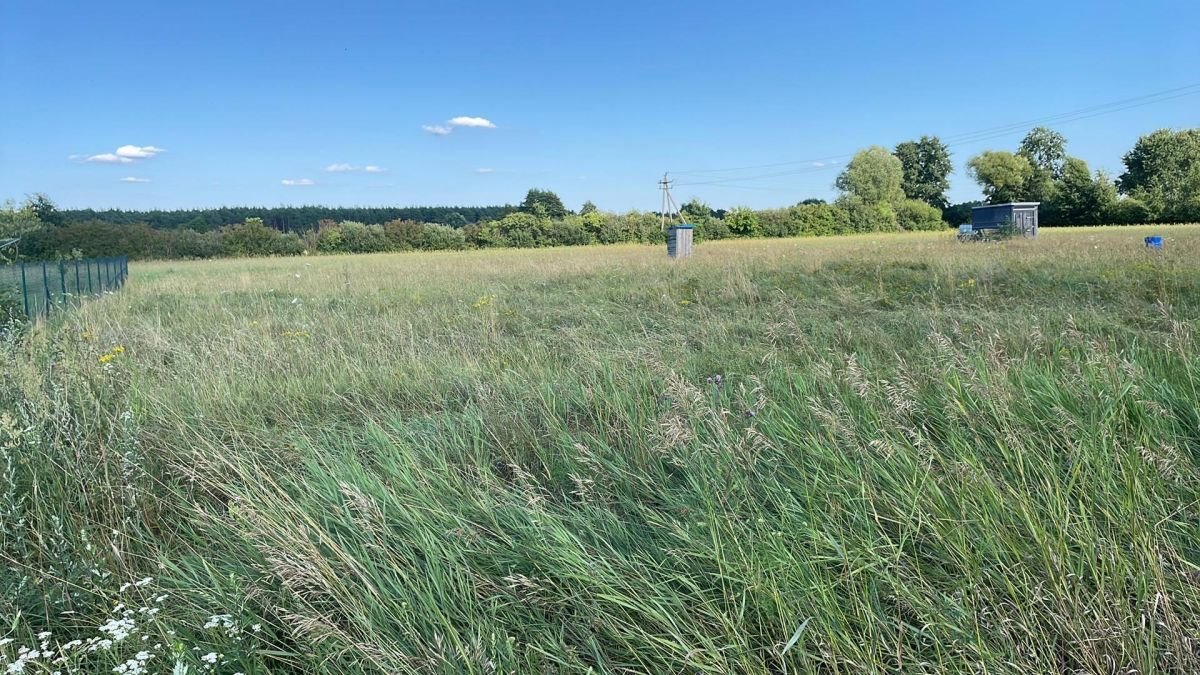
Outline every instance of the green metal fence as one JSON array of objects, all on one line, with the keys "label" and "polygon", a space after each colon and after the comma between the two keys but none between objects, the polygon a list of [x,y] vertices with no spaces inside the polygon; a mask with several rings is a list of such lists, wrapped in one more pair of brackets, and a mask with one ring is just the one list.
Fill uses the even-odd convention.
[{"label": "green metal fence", "polygon": [[29,318],[45,317],[59,311],[68,304],[79,299],[117,290],[123,285],[128,275],[128,257],[111,257],[76,260],[21,262],[0,266],[0,292],[8,298],[6,303]]}]

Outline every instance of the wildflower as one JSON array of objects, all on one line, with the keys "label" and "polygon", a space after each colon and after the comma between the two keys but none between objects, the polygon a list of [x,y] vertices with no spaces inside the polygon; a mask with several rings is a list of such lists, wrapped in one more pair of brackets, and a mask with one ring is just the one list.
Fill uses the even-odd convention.
[{"label": "wildflower", "polygon": [[472,304],[472,308],[478,310],[488,306],[492,304],[494,300],[494,295],[482,295]]},{"label": "wildflower", "polygon": [[214,652],[210,652],[199,658],[206,663],[215,664],[218,658],[218,654]]},{"label": "wildflower", "polygon": [[53,635],[50,631],[45,631],[38,633],[37,638],[39,641],[43,641],[47,639]]}]

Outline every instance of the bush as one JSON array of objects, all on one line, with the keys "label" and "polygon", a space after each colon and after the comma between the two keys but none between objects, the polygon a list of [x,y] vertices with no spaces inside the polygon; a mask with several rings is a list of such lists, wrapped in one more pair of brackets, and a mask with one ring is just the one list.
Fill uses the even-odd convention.
[{"label": "bush", "polygon": [[746,207],[736,207],[728,213],[724,219],[726,224],[731,232],[736,236],[745,237],[754,237],[761,236],[762,232],[757,214],[752,210]]},{"label": "bush", "polygon": [[261,218],[247,218],[244,223],[228,226],[221,230],[223,251],[226,255],[239,256],[297,255],[304,251],[304,244],[297,234],[285,234],[264,225]]},{"label": "bush", "polygon": [[585,245],[594,243],[594,238],[585,225],[582,217],[572,215],[552,222],[549,231],[549,237],[553,245],[565,246],[578,245]]},{"label": "bush", "polygon": [[763,236],[770,237],[786,237],[795,236],[799,231],[799,223],[792,209],[765,209],[757,212],[758,223]]},{"label": "bush", "polygon": [[467,239],[463,231],[449,226],[433,224],[425,224],[422,228],[422,233],[420,238],[417,242],[419,248],[423,250],[461,250],[466,248]]},{"label": "bush", "polygon": [[793,215],[796,225],[797,234],[803,236],[823,236],[843,234],[851,231],[849,214],[846,210],[830,204],[822,203],[805,203],[793,207],[789,210]]},{"label": "bush", "polygon": [[1118,200],[1109,207],[1105,216],[1105,221],[1114,224],[1139,224],[1148,222],[1150,218],[1149,210],[1142,202],[1135,198],[1127,197]]},{"label": "bush", "polygon": [[340,253],[345,252],[345,245],[344,238],[340,229],[336,226],[328,226],[320,231],[316,238],[316,247],[318,251],[325,253]]},{"label": "bush", "polygon": [[206,259],[218,257],[222,254],[222,243],[220,235],[215,231],[201,232],[188,229],[160,231],[161,236],[165,239],[166,257],[186,259]]},{"label": "bush", "polygon": [[342,234],[344,250],[349,253],[370,253],[387,251],[390,247],[390,242],[384,231],[383,227],[378,225],[368,225],[353,221],[342,221],[338,226]]},{"label": "bush", "polygon": [[844,196],[838,200],[838,205],[848,213],[850,230],[854,232],[884,232],[895,231],[899,229],[897,214],[891,206],[885,203],[868,204],[860,198],[853,196]]},{"label": "bush", "polygon": [[942,218],[942,214],[939,209],[922,201],[911,199],[906,199],[897,206],[896,212],[899,225],[903,229],[913,231],[933,231],[946,229],[946,225]]},{"label": "bush", "polygon": [[697,242],[726,239],[732,236],[732,235],[726,223],[723,219],[715,218],[706,218],[704,222],[695,226],[694,239]]},{"label": "bush", "polygon": [[409,250],[420,247],[420,243],[425,235],[426,224],[411,220],[394,220],[385,223],[383,227],[385,234],[394,250]]},{"label": "bush", "polygon": [[2,325],[11,318],[23,316],[24,311],[23,298],[19,286],[5,283],[7,284],[0,284],[0,325]]}]

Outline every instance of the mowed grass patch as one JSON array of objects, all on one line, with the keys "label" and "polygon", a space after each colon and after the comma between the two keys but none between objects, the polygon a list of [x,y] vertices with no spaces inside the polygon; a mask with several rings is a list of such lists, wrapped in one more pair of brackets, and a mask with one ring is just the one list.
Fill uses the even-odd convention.
[{"label": "mowed grass patch", "polygon": [[[211,652],[220,672],[992,672],[1194,672],[1200,663],[1200,553],[1197,549],[1198,358],[1192,330],[1200,307],[1200,227],[1047,229],[1035,240],[962,245],[945,233],[705,243],[687,261],[669,261],[660,248],[635,246],[158,263],[134,266],[127,288],[4,342],[5,453],[4,614],[13,616],[8,656],[43,632],[84,639],[153,589],[164,611],[133,616],[140,633],[78,657],[80,667],[106,670],[159,643],[158,663],[203,668]],[[1146,251],[1140,240],[1151,231],[1165,236],[1163,251]]]}]

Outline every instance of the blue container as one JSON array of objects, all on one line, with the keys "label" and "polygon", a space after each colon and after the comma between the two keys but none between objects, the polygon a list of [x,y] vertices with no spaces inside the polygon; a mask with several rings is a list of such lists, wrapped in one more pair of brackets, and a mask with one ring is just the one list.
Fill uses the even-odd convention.
[{"label": "blue container", "polygon": [[1162,236],[1147,236],[1144,240],[1146,248],[1158,249],[1162,249]]}]

